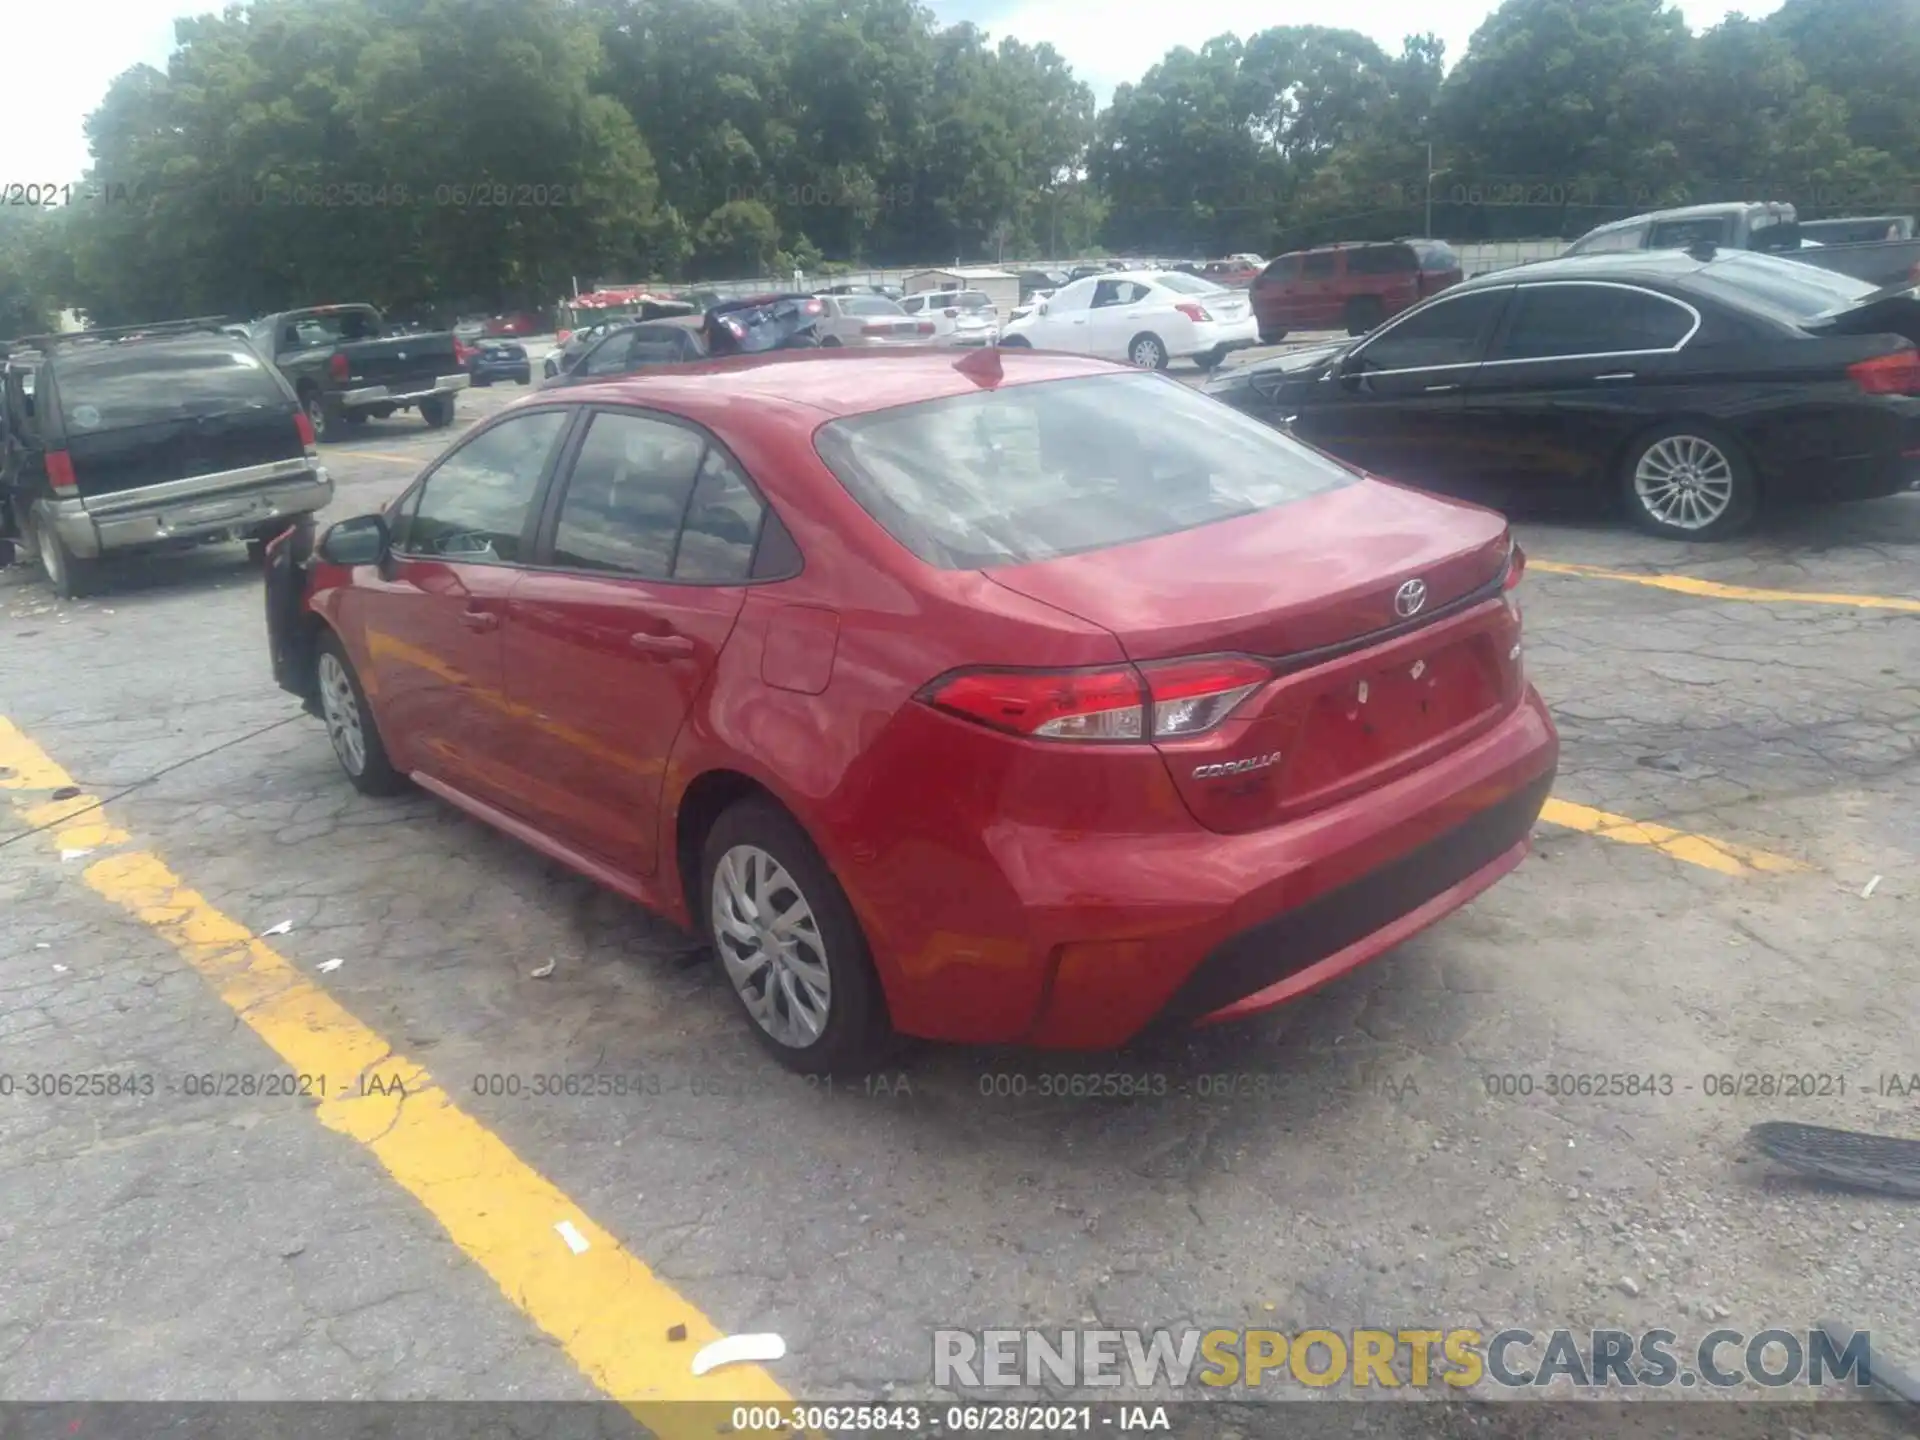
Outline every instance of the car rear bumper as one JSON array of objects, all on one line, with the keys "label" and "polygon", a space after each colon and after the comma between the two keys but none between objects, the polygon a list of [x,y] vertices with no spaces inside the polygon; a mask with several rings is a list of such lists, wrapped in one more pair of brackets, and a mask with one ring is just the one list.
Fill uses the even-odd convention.
[{"label": "car rear bumper", "polygon": [[397,405],[410,404],[442,394],[451,394],[470,387],[472,377],[465,372],[438,376],[429,387],[421,388],[409,385],[397,391],[387,385],[363,386],[341,392],[338,401],[345,408],[363,408],[392,404]]},{"label": "car rear bumper", "polygon": [[1193,324],[1191,344],[1183,353],[1193,355],[1253,347],[1259,343],[1259,329],[1257,321],[1250,312],[1246,317],[1230,321]]},{"label": "car rear bumper", "polygon": [[258,531],[275,522],[322,509],[333,497],[333,483],[325,467],[310,459],[250,467],[88,498],[42,502],[42,512],[71,552],[81,558]]},{"label": "car rear bumper", "polygon": [[[1005,936],[997,964],[1043,971],[1017,980],[1003,970],[997,984],[1039,996],[1029,1023],[1012,1034],[957,1033],[945,1017],[963,1007],[920,1007],[905,995],[904,1030],[930,1038],[1108,1050],[1148,1032],[1234,1018],[1284,1002],[1370,960],[1464,904],[1520,863],[1557,770],[1558,739],[1544,704],[1530,686],[1523,701],[1494,727],[1434,763],[1375,790],[1273,829],[1237,835],[1195,830],[1158,835],[1077,836],[1071,845],[1011,839],[1001,873],[1023,906],[1024,934]],[[1080,900],[1063,908],[1061,896],[1085,896],[1098,875],[1128,877],[1124,908]]]}]

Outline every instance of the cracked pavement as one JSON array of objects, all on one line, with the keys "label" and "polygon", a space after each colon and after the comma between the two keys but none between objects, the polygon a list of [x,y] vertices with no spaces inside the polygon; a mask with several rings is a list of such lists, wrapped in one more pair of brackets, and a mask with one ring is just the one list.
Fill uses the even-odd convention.
[{"label": "cracked pavement", "polygon": [[[1871,1093],[1881,1076],[1920,1073],[1920,966],[1913,943],[1920,833],[1920,615],[1725,600],[1535,571],[1524,582],[1529,668],[1563,730],[1560,799],[1793,857],[1807,873],[1728,877],[1639,846],[1541,825],[1535,857],[1464,911],[1345,980],[1270,1016],[1111,1057],[920,1049],[868,1083],[810,1084],[772,1069],[688,938],[428,797],[362,800],[341,779],[323,733],[269,678],[256,577],[233,546],[135,566],[103,597],[61,605],[22,566],[0,573],[0,711],[57,760],[141,846],[255,934],[291,920],[274,945],[726,1331],[778,1331],[790,1348],[774,1375],[803,1399],[928,1395],[934,1328],[1120,1326],[1671,1328],[1687,1342],[1720,1324],[1750,1332],[1836,1314],[1912,1365],[1920,1350],[1920,1215],[1909,1202],[1803,1186],[1743,1151],[1748,1124],[1785,1118],[1920,1137],[1920,1096]],[[355,1140],[319,1125],[300,1098],[187,1096],[180,1076],[284,1068],[164,938],[81,883],[83,866],[0,810],[0,1062],[7,1074],[115,1070],[163,1077],[153,1097],[0,1098],[0,1399],[591,1398],[594,1386]],[[1726,546],[1665,545],[1598,522],[1517,523],[1534,558],[1761,588],[1920,595],[1920,496],[1780,518]],[[404,415],[328,449],[340,517],[384,502],[439,446]],[[1846,1094],[1765,1101],[1706,1096],[1708,1074],[1844,1076]],[[1547,1075],[1673,1075],[1670,1095],[1548,1099]],[[1047,1075],[1121,1072],[1162,1093],[1128,1101],[1042,1098]],[[534,1075],[628,1076],[639,1097],[528,1097]],[[466,421],[523,392],[511,386],[462,398]],[[1532,1097],[1489,1095],[1501,1075],[1532,1077]]]}]

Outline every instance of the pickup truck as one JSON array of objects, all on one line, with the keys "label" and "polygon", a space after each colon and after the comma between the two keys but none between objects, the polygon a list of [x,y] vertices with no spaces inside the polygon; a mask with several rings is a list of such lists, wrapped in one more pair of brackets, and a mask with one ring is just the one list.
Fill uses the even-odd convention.
[{"label": "pickup truck", "polygon": [[250,342],[292,385],[320,442],[336,441],[345,427],[416,407],[429,428],[443,429],[453,422],[456,394],[472,383],[452,332],[392,332],[375,306],[361,304],[336,304],[269,315],[246,326]]},{"label": "pickup truck", "polygon": [[1920,239],[1913,238],[1911,217],[1874,217],[1877,228],[1908,237],[1838,244],[1814,238],[1839,228],[1846,234],[1845,222],[1821,221],[1812,233],[1803,235],[1793,205],[1778,202],[1733,202],[1650,212],[1597,227],[1575,241],[1564,254],[1573,255],[1649,249],[1683,249],[1702,245],[1773,253],[1859,279],[1881,288],[1920,285]]}]

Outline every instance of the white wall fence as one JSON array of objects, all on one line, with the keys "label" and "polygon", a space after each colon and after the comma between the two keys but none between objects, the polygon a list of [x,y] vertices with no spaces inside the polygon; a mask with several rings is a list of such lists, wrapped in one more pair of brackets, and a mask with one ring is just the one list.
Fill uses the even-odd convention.
[{"label": "white wall fence", "polygon": [[[1509,241],[1453,243],[1462,260],[1463,273],[1468,276],[1556,257],[1569,243],[1559,239]],[[904,268],[857,270],[825,275],[807,273],[800,284],[803,290],[840,283],[904,285],[908,277],[935,266],[924,265]],[[691,282],[665,287],[677,290],[705,289],[726,297],[793,288],[793,276],[765,276],[722,282]],[[1022,270],[1071,268],[1074,260],[1009,260],[993,267],[1016,273]]]}]

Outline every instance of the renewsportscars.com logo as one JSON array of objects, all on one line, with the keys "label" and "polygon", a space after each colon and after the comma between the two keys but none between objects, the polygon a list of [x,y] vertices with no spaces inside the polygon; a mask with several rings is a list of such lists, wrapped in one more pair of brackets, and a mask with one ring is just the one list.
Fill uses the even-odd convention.
[{"label": "renewsportscars.com logo", "polygon": [[1688,1344],[1671,1330],[1502,1330],[1490,1336],[1469,1328],[1246,1330],[941,1330],[934,1332],[932,1384],[944,1388],[1012,1388],[1054,1385],[1082,1388],[1277,1390],[1285,1386],[1470,1390],[1491,1385],[1507,1389],[1565,1386],[1610,1389],[1845,1385],[1864,1390],[1872,1384],[1870,1332],[1853,1331],[1843,1346],[1818,1327],[1800,1331],[1774,1328],[1752,1333],[1719,1328]]}]

